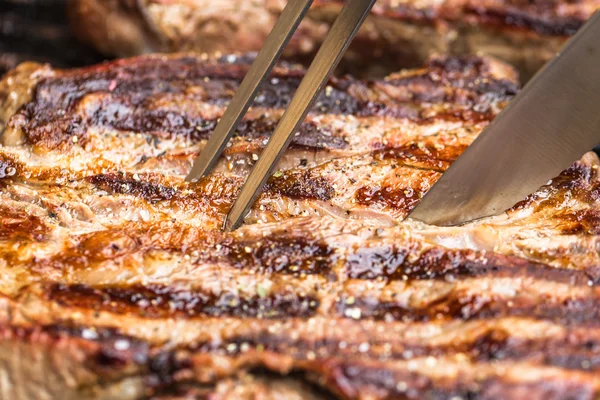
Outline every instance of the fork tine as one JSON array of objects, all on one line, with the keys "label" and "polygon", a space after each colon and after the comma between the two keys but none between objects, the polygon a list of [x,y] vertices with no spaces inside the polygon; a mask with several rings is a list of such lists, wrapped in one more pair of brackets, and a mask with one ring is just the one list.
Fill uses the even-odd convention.
[{"label": "fork tine", "polygon": [[268,143],[241,190],[226,219],[224,229],[233,230],[239,226],[257,197],[260,190],[270,175],[274,167],[289,144],[293,136],[305,118],[329,77],[339,62],[376,0],[348,0],[335,21],[288,107],[282,117]]},{"label": "fork tine", "polygon": [[282,13],[236,92],[234,96],[202,152],[195,161],[191,170],[187,176],[185,181],[193,181],[206,175],[214,167],[235,129],[247,111],[251,103],[254,99],[261,84],[271,71],[279,57],[314,0],[289,0]]}]

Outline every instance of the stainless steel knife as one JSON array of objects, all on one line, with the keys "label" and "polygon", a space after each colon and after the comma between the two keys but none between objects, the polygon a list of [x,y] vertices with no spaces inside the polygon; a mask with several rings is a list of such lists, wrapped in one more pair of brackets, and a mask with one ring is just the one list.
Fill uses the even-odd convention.
[{"label": "stainless steel knife", "polygon": [[600,142],[600,12],[597,12],[563,48],[561,52],[539,72],[443,175],[408,217],[436,225],[455,225],[503,212],[539,188]]}]

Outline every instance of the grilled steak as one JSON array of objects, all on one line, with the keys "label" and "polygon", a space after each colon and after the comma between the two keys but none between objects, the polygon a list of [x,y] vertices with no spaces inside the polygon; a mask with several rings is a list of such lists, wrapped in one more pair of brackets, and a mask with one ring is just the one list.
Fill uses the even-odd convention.
[{"label": "grilled steak", "polygon": [[[529,77],[557,52],[566,39],[573,34],[600,5],[600,0],[569,1],[565,0],[437,0],[415,1],[380,0],[352,45],[343,64],[344,69],[354,73],[380,75],[397,70],[398,65],[419,66],[431,52],[451,54],[474,54],[481,52],[502,58],[516,66],[525,78]],[[193,50],[210,53],[215,51],[228,52],[258,50],[285,4],[285,0],[222,0],[217,2],[200,0],[145,0],[141,1],[119,0],[71,0],[72,20],[79,36],[109,55],[127,56],[152,51],[171,51]],[[311,11],[287,50],[287,56],[305,61],[315,52],[342,6],[343,0],[316,0]]]},{"label": "grilled steak", "polygon": [[231,399],[324,399],[459,398],[594,399],[600,394],[600,268],[600,182],[597,156],[590,154],[505,214],[458,227],[441,228],[403,219],[436,180],[517,92],[515,73],[504,64],[485,58],[432,58],[424,68],[396,73],[384,80],[367,82],[333,77],[241,229],[229,234],[218,230],[246,174],[260,152],[305,70],[285,63],[276,67],[240,127],[217,170],[199,183],[186,183],[183,178],[202,148],[250,62],[247,57],[145,56],[82,69],[62,71],[27,63],[7,75],[0,85],[2,133],[0,152],[0,358],[1,362],[0,397],[4,399],[161,399],[188,398]]}]

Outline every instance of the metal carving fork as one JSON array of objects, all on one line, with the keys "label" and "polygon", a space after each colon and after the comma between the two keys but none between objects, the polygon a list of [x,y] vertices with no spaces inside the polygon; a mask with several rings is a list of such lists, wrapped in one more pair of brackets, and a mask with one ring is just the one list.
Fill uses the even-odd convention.
[{"label": "metal carving fork", "polygon": [[[224,229],[233,230],[239,226],[256,199],[261,189],[306,116],[368,14],[376,0],[347,0],[305,75],[264,150],[243,186],[224,223]],[[218,160],[228,141],[253,101],[261,84],[271,71],[287,43],[314,0],[289,0],[277,22],[242,82],[204,149],[195,162],[186,180],[193,181],[207,175]]]}]

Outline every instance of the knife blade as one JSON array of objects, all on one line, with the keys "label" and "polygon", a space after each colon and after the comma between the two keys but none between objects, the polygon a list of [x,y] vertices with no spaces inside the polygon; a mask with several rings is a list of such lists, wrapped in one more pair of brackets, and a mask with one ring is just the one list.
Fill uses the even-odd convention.
[{"label": "knife blade", "polygon": [[592,150],[600,141],[600,12],[597,12],[562,49],[560,53],[539,72],[464,152],[431,188],[408,217],[434,225],[450,226],[501,213],[525,198],[569,166],[586,152]]}]

